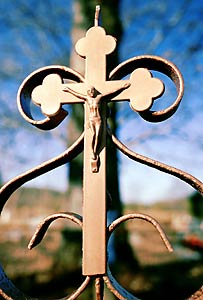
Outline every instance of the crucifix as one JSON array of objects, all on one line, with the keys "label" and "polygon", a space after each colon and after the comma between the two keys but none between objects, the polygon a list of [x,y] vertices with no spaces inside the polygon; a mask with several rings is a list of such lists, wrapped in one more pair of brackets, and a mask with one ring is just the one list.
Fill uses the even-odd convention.
[{"label": "crucifix", "polygon": [[130,80],[122,80],[106,81],[106,56],[112,52],[116,46],[116,40],[111,36],[107,35],[104,29],[98,25],[98,19],[96,18],[95,25],[88,30],[85,37],[79,40],[76,44],[75,48],[78,54],[85,58],[85,78],[84,83],[75,83],[63,84],[61,77],[57,74],[51,74],[46,76],[43,80],[42,84],[36,87],[32,93],[32,99],[35,104],[40,105],[43,113],[48,116],[53,116],[57,114],[63,104],[80,103],[84,103],[85,109],[85,121],[84,128],[85,132],[84,149],[84,182],[83,191],[84,195],[83,202],[83,274],[87,275],[106,274],[106,166],[106,106],[108,102],[129,100],[132,108],[136,111],[144,111],[151,107],[154,99],[162,94],[164,89],[163,83],[158,79],[152,77],[150,72],[144,68],[140,68],[131,73]]},{"label": "crucifix", "polygon": [[[106,138],[108,130],[107,125],[107,109],[108,103],[118,101],[128,101],[132,109],[146,120],[154,122],[165,120],[175,112],[181,100],[183,93],[183,83],[181,74],[173,64],[159,57],[153,56],[142,56],[133,58],[121,64],[112,71],[107,80],[106,67],[106,56],[112,53],[116,46],[115,38],[107,34],[104,29],[98,24],[99,14],[99,5],[96,9],[94,26],[87,31],[85,36],[76,43],[75,49],[78,54],[85,59],[85,73],[84,77],[72,69],[61,66],[51,66],[39,69],[27,77],[22,84],[18,93],[18,108],[25,119],[35,126],[45,130],[54,128],[66,117],[67,113],[63,108],[63,104],[83,103],[85,116],[84,127],[84,164],[83,197],[83,274],[88,276],[105,275],[107,271],[107,255],[106,247],[107,243],[106,196]],[[164,84],[160,79],[154,78],[148,69],[159,71],[170,77],[176,85],[178,95],[174,103],[166,109],[156,112],[150,110],[155,99],[159,98],[164,93]],[[37,105],[41,107],[42,113],[47,117],[43,120],[37,121],[33,119],[29,105],[30,98]],[[157,224],[153,219],[143,215],[139,216],[152,223],[160,233],[169,250],[172,249]],[[64,78],[70,79],[75,82],[64,83]]]}]

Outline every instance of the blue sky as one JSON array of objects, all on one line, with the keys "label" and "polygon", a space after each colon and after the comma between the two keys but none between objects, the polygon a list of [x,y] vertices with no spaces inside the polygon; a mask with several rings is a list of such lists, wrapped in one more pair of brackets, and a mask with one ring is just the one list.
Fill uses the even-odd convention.
[{"label": "blue sky", "polygon": [[[129,109],[129,104],[121,105],[118,120],[120,125],[118,135],[129,147],[143,154],[185,170],[202,180],[203,152],[202,140],[203,134],[201,123],[203,119],[203,101],[201,100],[203,92],[203,2],[196,0],[187,1],[181,0],[173,2],[169,1],[149,1],[121,0],[120,12],[124,28],[124,32],[120,49],[120,60],[123,61],[136,55],[147,54],[158,55],[168,59],[177,65],[184,77],[185,83],[185,95],[178,112],[169,120],[162,123],[154,124],[147,123]],[[13,122],[15,118],[22,123],[22,128],[13,126],[10,130],[13,134],[8,136],[9,131],[0,130],[2,144],[13,146],[0,148],[1,160],[1,170],[4,181],[63,151],[66,143],[61,137],[61,130],[64,135],[67,121],[63,126],[51,133],[43,133],[35,129],[25,128],[23,121],[17,110],[15,101],[17,90],[22,80],[31,72],[39,67],[53,64],[69,64],[69,54],[71,50],[71,43],[70,34],[72,15],[70,0],[64,7],[64,1],[49,1],[48,18],[43,18],[43,14],[47,13],[47,5],[43,2],[37,2],[37,9],[33,10],[34,1],[0,1],[0,10],[5,12],[0,18],[1,31],[0,35],[1,43],[0,54],[1,66],[0,83],[1,87],[0,96],[1,103],[7,103],[9,113]],[[121,190],[125,202],[140,201],[148,203],[158,200],[183,197],[192,191],[187,185],[172,177],[139,165],[125,158],[121,155],[119,159]],[[29,184],[40,186],[60,188],[64,190],[67,186],[66,176],[67,168],[60,169],[33,181]],[[174,99],[174,90],[170,87],[166,92],[166,96],[157,103],[157,108],[160,105],[164,107]],[[27,3],[23,11],[19,9],[21,3]],[[32,159],[28,154],[32,148]],[[44,29],[39,30],[39,23]],[[66,63],[63,57],[67,57]]]}]

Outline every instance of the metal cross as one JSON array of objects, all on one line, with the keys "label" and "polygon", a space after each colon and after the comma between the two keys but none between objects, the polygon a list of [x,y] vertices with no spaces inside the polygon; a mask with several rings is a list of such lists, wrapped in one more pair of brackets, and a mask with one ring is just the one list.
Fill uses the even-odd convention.
[{"label": "metal cross", "polygon": [[[66,67],[54,66],[49,67],[38,70],[31,74],[23,83],[19,91],[18,100],[19,108],[24,117],[34,125],[43,129],[49,129],[55,127],[66,116],[66,112],[62,109],[62,104],[84,103],[85,113],[85,117],[84,130],[85,134],[84,143],[84,162],[83,203],[83,275],[106,275],[106,179],[106,134],[107,130],[106,126],[107,118],[106,109],[107,103],[117,101],[129,101],[132,109],[140,114],[146,119],[154,118],[163,119],[174,113],[182,97],[181,82],[180,76],[177,70],[174,66],[162,59],[155,57],[148,56],[139,57],[120,65],[112,73],[111,77],[125,76],[127,67],[127,73],[131,72],[129,79],[106,80],[106,56],[114,51],[116,44],[116,40],[111,36],[106,34],[105,30],[98,25],[98,18],[95,18],[95,25],[88,30],[85,37],[79,40],[76,44],[75,48],[78,54],[85,58],[85,74],[84,78],[76,72]],[[146,67],[151,67],[157,70],[162,70],[175,81],[179,95],[174,105],[158,114],[149,111],[153,103],[153,100],[161,96],[164,90],[164,86],[161,80],[153,77]],[[32,91],[31,96],[33,102],[41,107],[42,112],[46,115],[45,121],[33,121],[26,99],[30,96],[27,90]],[[64,73],[68,73],[71,79],[77,81],[73,83],[63,83],[63,77]]]}]

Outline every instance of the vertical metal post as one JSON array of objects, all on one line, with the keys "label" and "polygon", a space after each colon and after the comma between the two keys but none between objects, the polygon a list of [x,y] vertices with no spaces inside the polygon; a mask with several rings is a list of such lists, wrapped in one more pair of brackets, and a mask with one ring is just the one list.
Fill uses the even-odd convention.
[{"label": "vertical metal post", "polygon": [[88,125],[89,115],[89,108],[87,103],[85,103],[85,130],[84,153],[84,165],[83,206],[83,275],[91,275],[106,274],[106,119],[106,104],[102,102],[101,112],[101,116],[103,120],[103,128],[100,143],[99,168],[97,173],[93,173],[92,171],[90,162],[92,153],[91,149],[92,137],[91,130]]}]

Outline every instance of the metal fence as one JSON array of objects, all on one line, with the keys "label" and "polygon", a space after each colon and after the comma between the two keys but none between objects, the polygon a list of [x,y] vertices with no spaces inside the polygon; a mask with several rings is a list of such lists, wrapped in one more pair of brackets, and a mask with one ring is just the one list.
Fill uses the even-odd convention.
[{"label": "metal fence", "polygon": [[[168,251],[174,251],[160,224],[151,216],[139,213],[132,213],[120,217],[107,226],[106,187],[106,139],[109,138],[116,148],[130,159],[174,176],[189,184],[196,190],[203,194],[203,182],[183,171],[139,154],[129,149],[112,133],[107,120],[107,105],[116,101],[128,101],[132,109],[144,119],[150,122],[160,122],[169,118],[176,112],[183,95],[183,82],[182,75],[174,64],[160,57],[143,55],[127,60],[116,67],[110,74],[107,81],[106,76],[106,56],[115,50],[116,42],[112,36],[107,35],[105,31],[98,23],[99,7],[96,7],[95,25],[88,30],[85,37],[79,40],[76,45],[76,50],[79,55],[85,58],[85,77],[65,66],[49,66],[37,70],[27,77],[21,85],[18,92],[18,107],[21,114],[27,121],[36,127],[44,130],[48,130],[57,127],[68,114],[63,108],[63,104],[83,103],[84,107],[85,122],[84,131],[78,139],[62,154],[24,173],[10,181],[1,188],[0,210],[2,211],[6,203],[14,192],[26,182],[60,166],[69,162],[84,150],[83,207],[83,216],[72,213],[56,213],[45,218],[38,226],[28,246],[31,249],[41,242],[51,223],[59,219],[67,219],[75,223],[82,228],[83,243],[82,272],[84,279],[79,288],[70,295],[66,295],[63,299],[76,299],[89,286],[90,282],[95,281],[95,295],[98,300],[103,298],[105,285],[118,299],[138,299],[122,287],[116,280],[111,273],[108,263],[107,246],[110,236],[119,225],[128,220],[141,219],[153,225],[163,241]],[[173,103],[165,109],[154,112],[151,108],[155,99],[161,97],[164,92],[164,85],[160,79],[152,77],[151,70],[161,72],[170,78],[176,86],[177,96]],[[1,299],[32,299],[17,289],[7,277],[2,269],[0,269],[0,293]],[[30,107],[31,101],[40,106],[45,118],[41,120],[33,119]],[[202,299],[201,289],[189,299]],[[65,79],[70,79],[73,83],[64,83]]]}]

